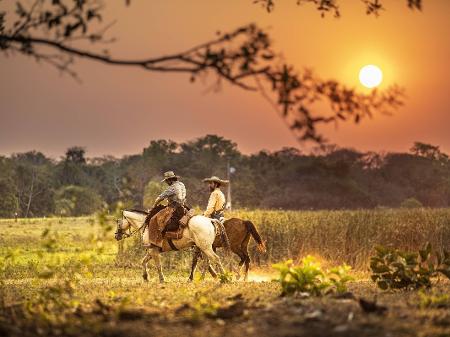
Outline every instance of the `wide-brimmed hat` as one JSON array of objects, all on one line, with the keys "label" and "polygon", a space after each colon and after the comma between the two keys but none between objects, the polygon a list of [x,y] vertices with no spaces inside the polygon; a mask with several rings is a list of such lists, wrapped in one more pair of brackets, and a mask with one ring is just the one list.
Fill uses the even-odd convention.
[{"label": "wide-brimmed hat", "polygon": [[203,181],[203,182],[207,182],[207,183],[211,182],[215,182],[221,184],[221,185],[225,185],[229,183],[229,180],[223,180],[216,176],[213,176],[209,178],[205,178]]},{"label": "wide-brimmed hat", "polygon": [[169,179],[177,178],[181,178],[179,176],[175,175],[176,174],[172,171],[168,171],[164,173],[164,179],[160,182],[163,182]]}]

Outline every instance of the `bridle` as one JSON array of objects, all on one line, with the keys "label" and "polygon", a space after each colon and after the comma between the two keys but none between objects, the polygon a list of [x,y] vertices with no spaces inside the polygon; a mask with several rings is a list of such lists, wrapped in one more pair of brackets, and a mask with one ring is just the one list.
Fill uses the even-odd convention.
[{"label": "bridle", "polygon": [[[131,224],[128,228],[128,232],[124,231],[123,231],[121,227],[123,223],[123,219],[116,219],[117,225],[116,229],[115,236],[117,240],[121,240],[123,238],[128,238],[132,236],[146,226],[147,223],[148,222],[144,220],[143,224],[138,228],[132,231],[131,230]],[[128,221],[129,225],[131,223],[128,218],[124,215],[123,214],[123,218],[124,218]],[[120,235],[120,239],[118,238]]]}]

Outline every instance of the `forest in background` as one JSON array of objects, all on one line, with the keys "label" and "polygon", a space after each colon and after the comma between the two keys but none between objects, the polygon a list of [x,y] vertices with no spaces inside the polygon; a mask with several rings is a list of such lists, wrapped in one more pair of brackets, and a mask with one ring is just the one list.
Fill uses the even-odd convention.
[{"label": "forest in background", "polygon": [[163,171],[173,170],[180,175],[188,190],[187,200],[190,205],[204,207],[209,193],[202,179],[212,175],[226,177],[228,162],[236,171],[231,175],[233,207],[246,208],[287,209],[346,209],[388,207],[448,207],[450,203],[450,158],[436,146],[418,142],[414,143],[408,153],[386,153],[364,152],[332,145],[323,146],[306,154],[294,148],[286,148],[273,152],[263,151],[249,155],[240,153],[235,142],[216,135],[207,135],[190,141],[179,143],[169,140],[154,140],[139,154],[117,158],[109,156],[98,158],[86,158],[86,148],[76,146],[69,148],[60,160],[52,159],[37,151],[14,154],[8,157],[0,155],[0,217],[12,218],[17,212],[17,217],[60,216],[74,216],[90,214],[102,208],[149,207],[155,196],[165,187],[160,182]]}]

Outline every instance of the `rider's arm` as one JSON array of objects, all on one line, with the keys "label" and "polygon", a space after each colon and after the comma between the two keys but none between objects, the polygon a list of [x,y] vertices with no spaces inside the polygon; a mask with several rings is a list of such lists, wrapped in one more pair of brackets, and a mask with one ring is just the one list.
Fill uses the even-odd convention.
[{"label": "rider's arm", "polygon": [[204,216],[209,217],[212,215],[215,209],[214,208],[216,204],[216,201],[217,197],[215,193],[213,192],[212,192],[209,199],[206,211],[204,212]]},{"label": "rider's arm", "polygon": [[161,202],[165,199],[174,195],[175,195],[176,192],[173,186],[170,186],[155,199],[154,206],[158,205]]},{"label": "rider's arm", "polygon": [[159,195],[155,200],[153,206],[153,208],[157,206],[163,199],[159,198],[161,197]]}]

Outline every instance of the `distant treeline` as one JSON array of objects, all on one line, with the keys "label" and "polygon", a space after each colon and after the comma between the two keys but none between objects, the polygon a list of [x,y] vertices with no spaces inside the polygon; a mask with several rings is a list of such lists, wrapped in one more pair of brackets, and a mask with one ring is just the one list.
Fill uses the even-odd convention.
[{"label": "distant treeline", "polygon": [[388,207],[414,207],[418,206],[437,207],[448,207],[450,203],[450,161],[448,156],[440,151],[439,147],[417,142],[412,147],[409,153],[391,153],[359,152],[355,150],[330,146],[323,147],[309,154],[303,154],[293,147],[274,152],[262,151],[256,154],[244,155],[238,151],[236,143],[215,135],[209,135],[182,144],[167,140],[151,141],[141,154],[126,156],[120,159],[112,157],[85,158],[85,148],[73,147],[68,149],[63,159],[56,161],[36,151],[15,154],[9,157],[0,157],[0,217],[23,217],[57,215],[75,215],[89,214],[103,207],[113,210],[119,207],[148,207],[164,186],[160,182],[163,171],[173,170],[180,175],[188,190],[188,204],[204,207],[209,194],[201,179],[213,175],[227,177],[227,163],[236,170],[231,174],[233,206],[238,207],[282,209],[342,209]]}]

